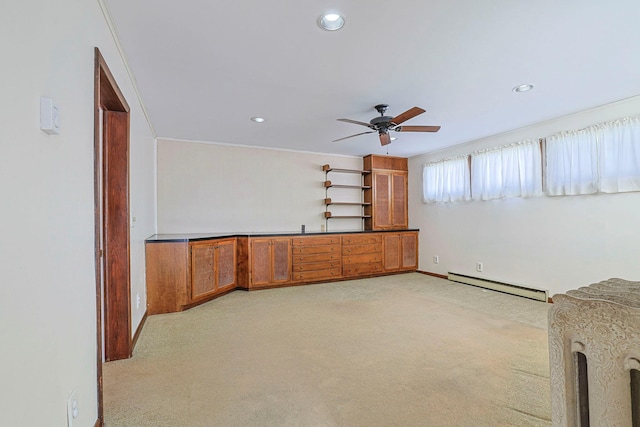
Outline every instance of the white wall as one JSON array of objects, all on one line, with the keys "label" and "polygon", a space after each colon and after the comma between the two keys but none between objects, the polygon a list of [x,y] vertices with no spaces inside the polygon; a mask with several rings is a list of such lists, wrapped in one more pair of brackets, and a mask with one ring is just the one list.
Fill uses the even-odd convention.
[{"label": "white wall", "polygon": [[[323,215],[325,208],[323,202],[325,197],[323,164],[329,164],[333,167],[352,169],[362,169],[362,158],[214,144],[167,140],[158,138],[158,233],[240,232],[297,232],[304,223],[308,232],[319,231],[325,222]],[[361,229],[361,220],[330,219],[328,224],[329,230],[342,230]],[[335,176],[331,180],[346,178]]]},{"label": "white wall", "polygon": [[[94,46],[99,47],[132,108],[131,143],[131,191],[132,209],[138,220],[132,232],[132,290],[144,290],[144,263],[141,240],[154,233],[154,140],[97,1],[64,0],[54,1],[7,2],[0,19],[0,49],[2,53],[0,118],[1,167],[0,242],[0,337],[2,344],[0,355],[0,426],[66,426],[66,397],[76,388],[81,412],[74,426],[93,426],[97,418],[95,280],[94,259],[93,132],[94,72]],[[61,109],[62,134],[51,137],[39,130],[39,100],[42,95],[53,98]],[[134,324],[142,315],[134,309]]]},{"label": "white wall", "polygon": [[[545,137],[561,130],[579,129],[589,125],[626,116],[640,114],[640,97],[635,97],[612,104],[503,134],[478,140],[447,150],[411,158],[409,162],[409,210],[410,226],[420,228],[420,256],[419,269],[440,274],[454,272],[519,284],[549,290],[551,295],[617,276],[629,280],[640,280],[640,268],[638,246],[640,239],[640,193],[608,194],[557,197],[519,198],[490,201],[476,201],[440,204],[423,204],[422,199],[422,165],[427,162],[462,154],[468,154],[477,149],[498,146],[524,139]],[[474,267],[478,261],[484,262],[484,272],[478,273]],[[440,264],[433,264],[433,255],[439,255]]]}]

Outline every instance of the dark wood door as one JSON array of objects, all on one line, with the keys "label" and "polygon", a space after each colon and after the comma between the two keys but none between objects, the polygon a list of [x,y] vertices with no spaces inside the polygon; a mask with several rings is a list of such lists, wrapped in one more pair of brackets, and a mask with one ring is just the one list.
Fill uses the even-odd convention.
[{"label": "dark wood door", "polygon": [[105,357],[107,361],[116,360],[130,357],[131,353],[130,274],[129,239],[129,116],[128,112],[112,111],[103,111],[103,218],[104,270],[105,277],[104,284]]}]

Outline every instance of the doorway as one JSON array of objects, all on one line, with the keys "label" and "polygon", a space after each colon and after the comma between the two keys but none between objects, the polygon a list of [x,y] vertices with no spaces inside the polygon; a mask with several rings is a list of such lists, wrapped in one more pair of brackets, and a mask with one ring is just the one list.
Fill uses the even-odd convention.
[{"label": "doorway", "polygon": [[96,289],[98,416],[99,424],[102,425],[103,407],[102,366],[103,362],[127,358],[131,356],[130,254],[129,217],[129,107],[98,48],[95,48],[94,102],[94,194]]}]

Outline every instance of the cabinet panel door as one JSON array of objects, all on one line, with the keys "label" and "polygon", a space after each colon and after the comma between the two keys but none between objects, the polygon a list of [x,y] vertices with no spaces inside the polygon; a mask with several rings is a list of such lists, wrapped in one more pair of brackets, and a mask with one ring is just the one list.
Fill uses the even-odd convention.
[{"label": "cabinet panel door", "polygon": [[271,246],[273,251],[272,255],[273,263],[273,274],[272,278],[273,282],[286,282],[290,280],[292,268],[291,267],[291,260],[290,239],[274,239]]},{"label": "cabinet panel door", "polygon": [[236,278],[236,247],[235,240],[232,241],[220,242],[217,247],[216,272],[217,287],[220,289],[235,286]]},{"label": "cabinet panel door", "polygon": [[418,262],[418,238],[417,233],[413,233],[409,234],[402,234],[402,268],[417,268]]},{"label": "cabinet panel door", "polygon": [[386,173],[374,173],[374,202],[373,200],[374,207],[373,217],[374,221],[374,229],[383,229],[391,227],[391,195],[390,176]]},{"label": "cabinet panel door", "polygon": [[270,245],[271,241],[268,239],[255,239],[251,241],[251,285],[256,286],[269,284],[271,277],[271,254]]},{"label": "cabinet panel door", "polygon": [[384,235],[384,266],[385,270],[393,270],[401,268],[400,259],[400,235],[396,234]]},{"label": "cabinet panel door", "polygon": [[195,245],[191,247],[191,301],[195,300],[203,296],[216,291],[214,272],[214,256],[215,250],[213,245]]},{"label": "cabinet panel door", "polygon": [[391,223],[394,228],[405,228],[408,226],[407,197],[407,174],[398,174],[394,173],[391,177],[392,183],[392,218]]}]

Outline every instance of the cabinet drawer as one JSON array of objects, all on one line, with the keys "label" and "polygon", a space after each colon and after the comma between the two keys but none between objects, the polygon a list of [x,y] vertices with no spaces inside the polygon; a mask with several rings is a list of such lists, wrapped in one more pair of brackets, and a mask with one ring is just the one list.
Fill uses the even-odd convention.
[{"label": "cabinet drawer", "polygon": [[314,271],[319,270],[324,270],[341,267],[341,264],[339,260],[334,261],[318,262],[298,264],[294,264],[293,269],[294,272]]},{"label": "cabinet drawer", "polygon": [[293,255],[304,254],[330,253],[334,252],[339,254],[340,247],[339,243],[332,245],[307,246],[293,246]]},{"label": "cabinet drawer", "polygon": [[353,276],[369,274],[378,273],[382,272],[383,268],[382,263],[363,263],[359,264],[355,264],[347,265],[343,266],[343,276]]},{"label": "cabinet drawer", "polygon": [[368,263],[382,263],[382,254],[363,254],[361,255],[355,255],[343,256],[343,265],[355,264]]},{"label": "cabinet drawer", "polygon": [[304,246],[325,245],[340,244],[340,236],[322,237],[297,237],[292,239],[293,246]]},{"label": "cabinet drawer", "polygon": [[333,268],[335,269],[320,270],[316,271],[302,272],[293,272],[293,281],[302,281],[317,280],[326,279],[337,278],[341,277],[341,268]]},{"label": "cabinet drawer", "polygon": [[332,261],[334,260],[339,262],[341,258],[340,252],[334,251],[336,252],[331,252],[315,254],[295,254],[293,257],[293,264],[302,263],[316,262],[327,261]]},{"label": "cabinet drawer", "polygon": [[369,234],[357,235],[347,235],[342,237],[342,245],[355,245],[376,244],[382,244],[382,236],[379,234]]},{"label": "cabinet drawer", "polygon": [[370,244],[372,245],[346,245],[342,247],[342,255],[353,255],[363,254],[382,253],[382,245]]}]

